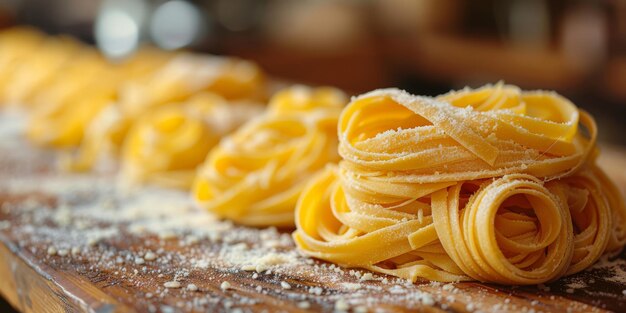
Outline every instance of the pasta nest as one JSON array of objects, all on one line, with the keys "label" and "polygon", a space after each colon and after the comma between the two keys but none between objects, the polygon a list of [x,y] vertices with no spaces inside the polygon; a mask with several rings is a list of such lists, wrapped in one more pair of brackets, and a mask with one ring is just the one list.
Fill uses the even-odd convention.
[{"label": "pasta nest", "polygon": [[[89,119],[87,127],[78,129],[82,139],[76,152],[66,154],[62,166],[74,170],[88,170],[95,166],[104,157],[119,154],[128,132],[143,116],[160,107],[185,102],[197,94],[210,93],[223,99],[217,102],[229,101],[253,103],[263,99],[265,91],[264,75],[259,67],[248,61],[238,59],[196,55],[187,53],[172,55],[147,48],[143,48],[139,53],[124,64],[120,82],[116,87],[114,101],[97,111],[96,115]],[[241,105],[234,105],[231,113],[245,115]],[[233,114],[227,113],[225,122],[232,122]],[[176,179],[171,183],[181,180]]]},{"label": "pasta nest", "polygon": [[513,86],[499,84],[474,90],[464,89],[433,98],[414,96],[394,88],[374,91],[355,98],[344,110],[339,121],[339,150],[343,161],[315,177],[303,192],[296,209],[296,230],[293,236],[299,248],[308,255],[350,267],[360,267],[410,280],[425,279],[439,281],[475,280],[494,283],[524,285],[542,283],[586,269],[605,252],[619,249],[626,241],[626,209],[617,188],[595,164],[596,124],[592,117],[558,94],[544,91],[524,92]]},{"label": "pasta nest", "polygon": [[76,148],[82,144],[88,130],[106,108],[112,106],[118,99],[118,91],[124,83],[139,76],[148,75],[164,63],[168,56],[164,53],[154,51],[147,48],[141,49],[130,59],[118,64],[111,64],[98,52],[91,48],[83,47],[76,57],[63,65],[63,75],[57,75],[43,87],[34,92],[29,103],[30,122],[27,127],[27,134],[30,140],[40,145],[61,148]]},{"label": "pasta nest", "polygon": [[277,93],[271,100],[267,112],[245,124],[234,133],[223,139],[219,145],[211,151],[194,184],[193,193],[195,199],[200,206],[222,217],[228,218],[242,224],[258,226],[272,225],[277,226],[292,226],[296,201],[309,177],[323,168],[329,163],[338,161],[336,128],[339,115],[342,108],[347,102],[346,96],[339,90],[332,88],[321,88],[313,89],[301,86],[296,86]]},{"label": "pasta nest", "polygon": [[259,104],[249,103],[229,102],[217,95],[210,93],[201,93],[191,98],[187,102],[163,106],[145,114],[132,126],[124,143],[122,151],[122,176],[127,183],[135,184],[149,182],[168,187],[189,188],[195,176],[196,169],[205,159],[209,151],[219,142],[220,138],[235,129],[248,119],[260,113],[264,107]]}]

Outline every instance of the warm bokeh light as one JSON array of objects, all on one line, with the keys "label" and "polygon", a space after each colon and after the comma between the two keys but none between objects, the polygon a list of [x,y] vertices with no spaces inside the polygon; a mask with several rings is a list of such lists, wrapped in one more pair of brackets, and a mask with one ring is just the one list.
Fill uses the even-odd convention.
[{"label": "warm bokeh light", "polygon": [[104,2],[94,23],[94,35],[97,45],[104,54],[112,58],[121,58],[131,54],[138,47],[141,37],[141,26],[145,19],[147,11],[146,2],[142,0],[110,0]]},{"label": "warm bokeh light", "polygon": [[149,30],[151,37],[158,46],[167,50],[171,50],[185,47],[191,44],[200,37],[203,31],[203,18],[197,7],[188,1],[169,1],[164,3],[156,8],[150,22]]}]

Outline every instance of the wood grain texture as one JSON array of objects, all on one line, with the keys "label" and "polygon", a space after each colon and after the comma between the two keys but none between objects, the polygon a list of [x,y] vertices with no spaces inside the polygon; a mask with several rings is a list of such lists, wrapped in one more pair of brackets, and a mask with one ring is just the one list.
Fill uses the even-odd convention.
[{"label": "wood grain texture", "polygon": [[[210,227],[222,228],[218,237],[200,236],[189,242],[193,230],[204,226],[191,225],[171,235],[151,231],[137,232],[137,225],[151,226],[152,219],[144,224],[133,224],[133,216],[118,221],[81,218],[86,211],[91,218],[98,215],[95,209],[101,204],[103,213],[124,215],[122,211],[110,211],[105,206],[119,206],[127,199],[101,186],[115,185],[115,177],[109,173],[75,175],[71,176],[54,170],[54,157],[51,153],[30,147],[15,130],[0,136],[0,292],[14,306],[24,312],[130,312],[281,311],[285,312],[330,311],[338,309],[398,312],[418,311],[433,312],[626,312],[626,253],[602,261],[603,265],[543,286],[511,287],[474,283],[441,284],[426,282],[412,284],[390,277],[375,274],[373,280],[359,279],[368,271],[341,269],[323,262],[298,256],[288,236],[289,230],[259,229],[242,227],[219,221],[209,223]],[[606,148],[599,162],[618,183],[626,192],[626,152],[613,148]],[[259,272],[241,269],[247,258],[262,258],[264,254],[271,255],[293,256],[295,260]],[[190,216],[187,222],[192,223],[200,213],[190,209],[155,220],[168,223],[179,217]],[[163,284],[173,280],[181,281],[182,288],[165,288]],[[147,251],[156,251],[156,260],[139,259]],[[153,204],[155,215],[161,214],[158,207],[165,202]],[[104,233],[109,234],[93,240],[88,236]],[[189,284],[194,284],[199,290],[192,291],[185,288]],[[64,183],[81,188],[66,190]],[[47,252],[50,247],[56,247],[56,254]],[[222,288],[224,282],[228,282],[229,288]],[[138,213],[136,220],[145,218]],[[74,255],[70,248],[77,248]]]}]

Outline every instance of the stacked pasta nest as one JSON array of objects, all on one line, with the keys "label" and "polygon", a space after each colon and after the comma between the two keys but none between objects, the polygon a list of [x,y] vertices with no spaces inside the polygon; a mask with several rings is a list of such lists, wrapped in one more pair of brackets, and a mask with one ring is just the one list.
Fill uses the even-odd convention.
[{"label": "stacked pasta nest", "polygon": [[419,278],[441,281],[475,280],[508,284],[537,284],[581,271],[595,262],[604,252],[620,250],[626,239],[626,211],[618,190],[595,164],[597,131],[594,118],[554,92],[523,92],[516,87],[499,85],[474,90],[466,89],[432,98],[415,96],[393,89],[375,91],[358,97],[344,110],[339,122],[339,150],[343,158],[338,167],[333,167],[314,179],[300,199],[296,214],[297,230],[294,237],[299,247],[307,254],[336,263],[366,268],[412,280]]},{"label": "stacked pasta nest", "polygon": [[425,279],[440,281],[475,280],[505,284],[538,284],[586,269],[605,253],[620,250],[626,242],[626,208],[616,187],[596,164],[596,124],[591,116],[554,92],[528,92],[501,83],[477,89],[463,89],[432,98],[411,95],[396,89],[378,90],[356,97],[349,103],[344,93],[334,88],[289,87],[275,93],[259,66],[246,60],[178,52],[173,54],[146,47],[124,62],[110,63],[95,50],[68,38],[46,36],[31,29],[19,28],[0,33],[0,102],[28,113],[27,135],[34,143],[61,149],[61,165],[68,170],[91,170],[106,156],[119,160],[122,182],[140,185],[145,183],[190,189],[198,206],[243,225],[297,227],[292,237],[303,253],[348,267],[359,267],[412,280]]}]

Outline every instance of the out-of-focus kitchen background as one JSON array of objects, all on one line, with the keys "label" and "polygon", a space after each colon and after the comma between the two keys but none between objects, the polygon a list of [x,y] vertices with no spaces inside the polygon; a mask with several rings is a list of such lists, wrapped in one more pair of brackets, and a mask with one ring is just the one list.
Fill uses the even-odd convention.
[{"label": "out-of-focus kitchen background", "polygon": [[337,86],[353,93],[384,87],[397,86],[414,93],[434,95],[468,85],[476,87],[489,82],[505,81],[527,89],[555,89],[595,115],[600,125],[600,140],[616,144],[626,144],[626,0],[570,1],[558,0],[307,0],[59,0],[0,0],[0,28],[26,24],[35,26],[50,34],[70,34],[97,46],[110,58],[120,58],[129,55],[142,43],[151,43],[165,49],[183,49],[218,54],[239,56],[256,61],[270,74],[289,81]]}]

